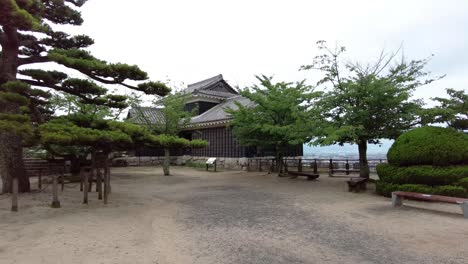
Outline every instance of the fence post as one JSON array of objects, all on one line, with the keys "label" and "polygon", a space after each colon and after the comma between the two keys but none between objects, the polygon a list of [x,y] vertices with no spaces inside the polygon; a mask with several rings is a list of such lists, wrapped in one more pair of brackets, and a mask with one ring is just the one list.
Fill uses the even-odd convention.
[{"label": "fence post", "polygon": [[300,158],[298,164],[298,172],[302,172],[302,158]]},{"label": "fence post", "polygon": [[263,171],[262,170],[262,160],[260,159],[258,160],[259,166],[259,172]]},{"label": "fence post", "polygon": [[333,162],[331,158],[329,161],[329,175],[331,176],[333,173]]},{"label": "fence post", "polygon": [[313,171],[314,169],[314,174],[317,174],[318,172],[318,168],[317,159],[314,159],[314,166]]},{"label": "fence post", "polygon": [[41,190],[42,188],[42,168],[39,168],[38,183],[38,189]]},{"label": "fence post", "polygon": [[349,165],[348,160],[347,158],[345,167],[346,169],[346,175],[349,175]]}]

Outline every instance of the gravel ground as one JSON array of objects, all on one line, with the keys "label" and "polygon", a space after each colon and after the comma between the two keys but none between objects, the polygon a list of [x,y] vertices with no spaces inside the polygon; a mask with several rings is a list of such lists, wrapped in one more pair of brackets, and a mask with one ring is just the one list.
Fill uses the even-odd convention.
[{"label": "gravel ground", "polygon": [[345,179],[322,176],[318,181],[307,181],[300,179],[281,178],[263,173],[232,172],[228,171],[216,173],[181,167],[173,169],[173,176],[168,177],[162,176],[161,168],[117,168],[113,170],[113,192],[110,197],[110,204],[104,205],[92,193],[89,205],[81,205],[81,194],[75,185],[70,185],[60,196],[62,209],[52,209],[47,206],[50,201],[50,187],[39,193],[27,194],[20,196],[20,213],[9,213],[9,196],[0,196],[0,263],[259,263],[468,263],[468,221],[462,217],[460,209],[454,205],[414,202],[407,202],[403,208],[392,208],[390,200],[373,194],[372,185],[368,193],[347,193]]}]

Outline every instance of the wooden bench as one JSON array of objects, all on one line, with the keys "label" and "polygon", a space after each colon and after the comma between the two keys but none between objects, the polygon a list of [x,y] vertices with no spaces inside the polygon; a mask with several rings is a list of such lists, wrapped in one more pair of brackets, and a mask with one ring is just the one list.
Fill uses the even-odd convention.
[{"label": "wooden bench", "polygon": [[421,193],[409,192],[395,191],[397,192],[392,192],[392,205],[395,207],[402,206],[403,202],[403,198],[407,198],[411,199],[424,201],[441,202],[446,203],[457,204],[461,206],[462,211],[465,218],[468,218],[468,199],[464,198],[451,197],[438,195],[425,194]]},{"label": "wooden bench", "polygon": [[288,171],[288,173],[291,177],[289,178],[296,178],[300,176],[307,177],[308,182],[309,181],[314,180],[318,178],[319,178],[319,174],[318,174],[303,172]]},{"label": "wooden bench", "polygon": [[350,179],[347,181],[348,187],[348,191],[351,192],[353,191],[357,193],[361,191],[362,190],[366,190],[367,188],[366,184],[368,179],[369,178],[364,178],[360,177],[358,178],[354,178]]}]

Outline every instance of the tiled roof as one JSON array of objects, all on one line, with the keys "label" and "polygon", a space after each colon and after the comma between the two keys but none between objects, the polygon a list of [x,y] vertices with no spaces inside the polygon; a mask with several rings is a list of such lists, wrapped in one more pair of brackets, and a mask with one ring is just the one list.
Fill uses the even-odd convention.
[{"label": "tiled roof", "polygon": [[[230,115],[224,111],[228,108],[233,109],[238,109],[236,102],[237,102],[244,106],[249,107],[253,106],[255,104],[247,98],[240,96],[236,96],[228,99],[205,112],[197,116],[194,116],[189,123],[191,127],[202,126],[208,126],[217,124],[221,124],[225,123],[231,119]],[[129,110],[128,119],[132,122],[138,124],[144,124],[161,122],[163,119],[160,108],[144,107],[139,107],[137,108],[133,108]]]},{"label": "tiled roof", "polygon": [[208,87],[213,84],[224,80],[222,74],[219,74],[219,75],[209,78],[205,80],[190,84],[188,86],[184,91],[184,92],[189,93],[191,93],[197,90],[202,90]]},{"label": "tiled roof", "polygon": [[[254,104],[251,101],[241,96],[231,87],[224,80],[222,74],[210,78],[190,85],[182,92],[192,94],[193,97],[201,97],[214,99],[220,103],[200,115],[199,115],[192,118],[189,125],[192,127],[199,126],[207,126],[224,123],[232,118],[223,110],[227,108],[237,109],[236,101],[245,106],[250,106]],[[129,110],[127,119],[134,123],[140,124],[157,123],[162,122],[164,117],[161,112],[161,108],[147,107],[137,107]]]},{"label": "tiled roof", "polygon": [[153,124],[156,123],[162,123],[164,119],[164,118],[161,112],[161,108],[147,107],[134,107],[129,110],[129,111],[127,119],[131,122],[137,124],[147,125],[149,123]]},{"label": "tiled roof", "polygon": [[205,112],[199,115],[192,118],[190,124],[194,125],[198,124],[203,125],[203,123],[207,123],[216,121],[227,120],[231,119],[230,115],[224,111],[228,108],[236,110],[238,108],[235,102],[237,102],[244,106],[249,107],[253,106],[253,102],[246,98],[241,96],[236,96],[230,98],[223,102],[217,105]]},{"label": "tiled roof", "polygon": [[224,92],[212,90],[197,90],[192,93],[194,95],[204,95],[210,97],[216,97],[221,99],[228,98],[232,97],[237,96],[236,94]]}]

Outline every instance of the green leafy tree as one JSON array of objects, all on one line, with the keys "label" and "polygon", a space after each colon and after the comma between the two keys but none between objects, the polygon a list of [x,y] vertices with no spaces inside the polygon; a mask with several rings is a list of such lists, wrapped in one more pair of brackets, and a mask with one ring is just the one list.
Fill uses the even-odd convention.
[{"label": "green leafy tree", "polygon": [[454,128],[461,131],[468,131],[468,94],[463,90],[446,89],[449,98],[443,98],[437,97],[432,99],[438,102],[439,106],[427,110],[428,123],[446,123],[450,127]]},{"label": "green leafy tree", "polygon": [[[96,83],[107,84],[119,84],[131,89],[149,94],[165,95],[170,91],[163,83],[147,81],[148,77],[146,73],[134,65],[118,63],[110,63],[96,58],[84,49],[93,44],[93,40],[85,35],[72,36],[64,32],[55,30],[58,25],[81,25],[83,21],[79,9],[87,0],[0,0],[0,44],[1,48],[0,71],[0,172],[2,179],[2,192],[10,192],[12,185],[12,178],[17,176],[19,183],[19,191],[25,192],[30,190],[29,180],[25,172],[22,154],[25,139],[34,135],[34,127],[32,126],[43,122],[44,113],[47,113],[47,103],[50,96],[48,90],[53,90],[77,96],[83,103],[112,106],[117,106],[125,100],[122,96],[109,94],[106,89]],[[77,71],[87,78],[82,79],[69,77],[65,72],[57,71],[49,71],[33,68],[49,62],[53,62]]]},{"label": "green leafy tree", "polygon": [[168,95],[162,99],[155,102],[156,106],[160,108],[158,120],[148,120],[139,107],[135,106],[135,109],[140,110],[137,118],[144,121],[145,125],[155,134],[158,135],[160,144],[164,149],[164,154],[163,171],[166,176],[170,175],[170,163],[171,149],[184,147],[201,148],[207,146],[207,142],[202,140],[192,140],[190,141],[184,138],[180,137],[180,132],[189,124],[191,117],[195,116],[195,111],[189,112],[185,110],[185,106],[188,100],[188,96],[180,93],[177,93]]},{"label": "green leafy tree", "polygon": [[247,146],[254,146],[274,149],[276,156],[277,170],[280,176],[283,172],[283,159],[285,151],[289,146],[294,145],[302,144],[310,139],[311,133],[314,128],[313,121],[308,105],[316,101],[320,93],[314,92],[312,88],[303,82],[293,83],[289,83],[283,82],[273,83],[271,77],[261,76],[256,76],[261,85],[255,85],[249,89],[242,90],[240,94],[253,102],[253,105],[244,105],[237,103],[237,109],[227,109],[227,112],[232,115],[233,119],[230,125],[232,126],[234,134],[241,144]]},{"label": "green leafy tree", "polygon": [[416,88],[435,80],[426,78],[429,74],[423,70],[429,60],[414,60],[408,61],[395,59],[400,51],[387,55],[382,52],[376,62],[371,64],[351,63],[343,63],[341,56],[345,50],[344,46],[333,49],[327,48],[325,41],[318,41],[318,47],[323,53],[316,57],[311,65],[302,66],[301,70],[318,70],[324,72],[325,76],[318,84],[331,84],[331,89],[326,90],[321,99],[314,107],[318,112],[322,113],[320,118],[316,117],[321,121],[320,130],[312,142],[316,144],[325,145],[350,143],[358,145],[360,165],[360,177],[369,177],[369,170],[367,158],[367,144],[379,144],[381,139],[395,139],[403,132],[421,123],[421,117],[423,101],[412,99],[412,94]]}]

